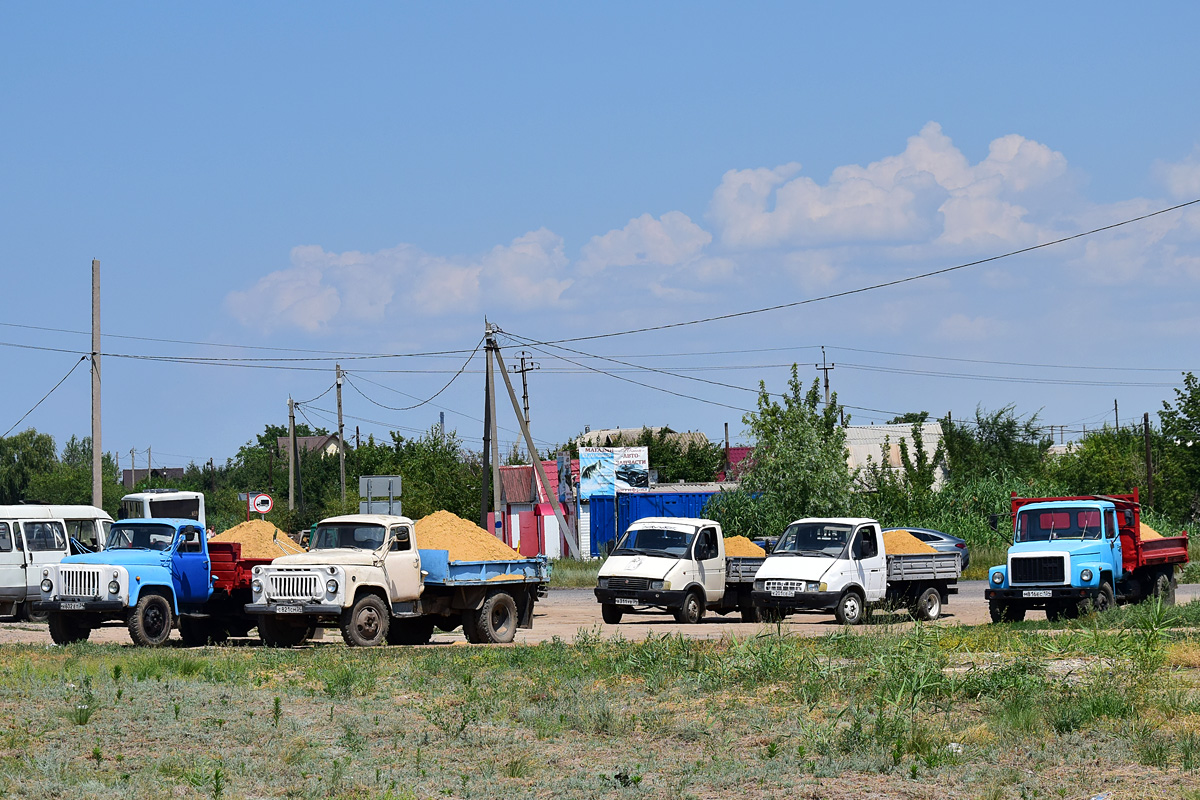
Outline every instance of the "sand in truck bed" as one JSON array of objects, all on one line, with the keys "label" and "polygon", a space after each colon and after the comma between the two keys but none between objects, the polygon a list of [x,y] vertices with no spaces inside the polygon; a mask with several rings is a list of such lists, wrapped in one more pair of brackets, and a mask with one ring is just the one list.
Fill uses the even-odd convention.
[{"label": "sand in truck bed", "polygon": [[934,553],[938,551],[928,544],[918,539],[907,530],[897,529],[898,530],[884,531],[883,536],[887,554],[892,555],[907,554]]},{"label": "sand in truck bed", "polygon": [[417,543],[420,549],[447,549],[450,562],[491,561],[500,560],[505,561],[518,560],[524,557],[479,526],[448,511],[438,511],[415,522]]}]

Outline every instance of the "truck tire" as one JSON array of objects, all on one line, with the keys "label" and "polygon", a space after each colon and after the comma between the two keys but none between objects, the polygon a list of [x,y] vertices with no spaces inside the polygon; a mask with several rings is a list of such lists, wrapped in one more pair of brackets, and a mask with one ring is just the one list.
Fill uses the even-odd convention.
[{"label": "truck tire", "polygon": [[1106,581],[1102,581],[1097,595],[1091,600],[1092,608],[1096,613],[1102,613],[1115,607],[1115,595],[1113,590],[1111,584]]},{"label": "truck tire", "polygon": [[865,602],[862,596],[856,591],[849,591],[842,595],[834,609],[835,617],[840,624],[847,625],[856,625],[862,622],[865,617]]},{"label": "truck tire", "polygon": [[[513,642],[518,624],[518,614],[516,602],[512,596],[506,592],[497,592],[488,596],[479,610],[464,617],[464,632],[469,642],[476,643],[503,644]],[[468,616],[471,621],[467,622]]]},{"label": "truck tire", "polygon": [[760,623],[764,621],[764,616],[761,608],[751,605],[744,605],[739,608],[742,623]]},{"label": "truck tire", "polygon": [[175,623],[174,612],[171,602],[166,596],[156,593],[143,593],[130,614],[127,625],[133,643],[138,646],[149,647],[159,647],[167,643]]},{"label": "truck tire", "polygon": [[91,628],[84,620],[80,620],[69,614],[57,612],[48,614],[47,620],[50,634],[53,642],[59,645],[66,645],[86,640],[90,637]]},{"label": "truck tire", "polygon": [[292,622],[284,622],[268,615],[259,616],[258,626],[259,637],[264,647],[281,648],[288,648],[298,646],[308,639],[313,629],[306,624],[296,624]]},{"label": "truck tire", "polygon": [[698,624],[703,620],[705,609],[705,605],[698,592],[692,591],[686,595],[681,607],[673,611],[674,619],[681,624]]},{"label": "truck tire", "polygon": [[1176,599],[1176,583],[1171,573],[1163,572],[1156,577],[1154,586],[1152,592],[1152,596],[1160,600],[1165,605],[1175,605]]},{"label": "truck tire", "polygon": [[428,618],[416,618],[412,619],[392,619],[387,634],[387,644],[392,645],[421,645],[428,644],[431,638],[435,624],[433,620]]},{"label": "truck tire", "polygon": [[1007,623],[1024,621],[1027,610],[1024,607],[992,601],[989,604],[989,612],[992,623],[999,623],[1003,622]]},{"label": "truck tire", "polygon": [[914,609],[916,618],[923,621],[932,621],[940,618],[941,606],[941,596],[939,592],[936,588],[930,587],[924,590],[917,599]]},{"label": "truck tire", "polygon": [[48,614],[44,612],[34,612],[32,608],[32,602],[28,601],[21,604],[16,615],[18,621],[25,621],[37,624],[46,623],[48,619]]},{"label": "truck tire", "polygon": [[190,647],[205,646],[209,644],[217,645],[225,643],[229,636],[229,632],[223,624],[211,618],[204,618],[180,616],[178,623],[181,637],[185,646]]},{"label": "truck tire", "polygon": [[602,612],[602,618],[605,623],[615,625],[620,623],[624,613],[620,606],[613,604],[602,604],[601,608]]},{"label": "truck tire", "polygon": [[390,613],[382,599],[373,594],[364,594],[352,606],[341,613],[340,624],[341,633],[346,644],[353,647],[368,647],[381,645],[386,641],[390,622]]}]

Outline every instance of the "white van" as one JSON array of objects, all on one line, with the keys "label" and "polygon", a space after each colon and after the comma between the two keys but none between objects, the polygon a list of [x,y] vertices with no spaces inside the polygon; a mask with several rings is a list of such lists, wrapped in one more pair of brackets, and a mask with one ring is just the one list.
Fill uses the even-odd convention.
[{"label": "white van", "polygon": [[29,619],[29,602],[40,598],[41,567],[59,563],[63,557],[71,553],[102,549],[114,520],[104,510],[93,506],[74,505],[19,504],[15,505],[0,505],[0,616],[14,616]]},{"label": "white van", "polygon": [[183,518],[196,520],[203,529],[205,524],[204,494],[200,492],[168,489],[150,489],[143,492],[127,494],[121,500],[118,515],[120,519],[171,518]]}]

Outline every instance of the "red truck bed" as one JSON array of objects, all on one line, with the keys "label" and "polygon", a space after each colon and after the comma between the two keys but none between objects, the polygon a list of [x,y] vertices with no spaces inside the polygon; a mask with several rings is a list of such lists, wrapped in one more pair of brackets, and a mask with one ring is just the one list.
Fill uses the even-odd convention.
[{"label": "red truck bed", "polygon": [[234,542],[218,542],[208,541],[208,548],[211,565],[210,569],[214,589],[222,589],[228,593],[232,593],[234,589],[249,587],[252,576],[252,569],[256,566],[270,564],[272,559],[250,559],[241,557],[241,544]]},{"label": "red truck bed", "polygon": [[[1017,511],[1023,506],[1032,503],[1063,501],[1107,500],[1115,503],[1120,529],[1123,569],[1130,573],[1141,567],[1188,563],[1188,538],[1186,532],[1179,536],[1143,540],[1140,533],[1140,506],[1138,490],[1135,486],[1132,494],[1126,495],[1031,498],[1020,498],[1015,492],[1011,495],[1013,522],[1015,527]],[[1125,525],[1124,510],[1133,511],[1133,525]]]}]

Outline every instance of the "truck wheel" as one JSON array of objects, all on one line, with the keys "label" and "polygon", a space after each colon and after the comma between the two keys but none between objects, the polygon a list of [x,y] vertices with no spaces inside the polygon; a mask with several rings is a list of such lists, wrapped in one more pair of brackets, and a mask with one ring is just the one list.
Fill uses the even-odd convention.
[{"label": "truck wheel", "polygon": [[993,601],[989,603],[989,611],[992,623],[1011,622],[1019,622],[1025,620],[1026,608]]},{"label": "truck wheel", "polygon": [[168,640],[175,621],[173,608],[169,599],[162,594],[146,593],[140,597],[128,620],[128,629],[132,640],[135,645],[147,647],[158,647],[164,645]]},{"label": "truck wheel", "polygon": [[259,638],[264,646],[275,648],[288,648],[300,645],[308,638],[312,629],[303,623],[299,625],[278,620],[272,616],[264,615],[259,617],[258,626]]},{"label": "truck wheel", "polygon": [[1093,610],[1097,613],[1102,613],[1115,607],[1115,596],[1111,585],[1106,581],[1101,583],[1099,591],[1095,598],[1091,601]]},{"label": "truck wheel", "polygon": [[674,610],[673,614],[676,621],[681,624],[699,624],[703,619],[705,608],[700,596],[697,592],[693,591],[688,593],[683,602],[682,607]]},{"label": "truck wheel", "polygon": [[468,641],[475,643],[508,643],[513,641],[518,624],[518,615],[516,603],[512,596],[505,592],[498,592],[487,597],[479,610],[472,615],[472,623],[468,626],[464,621],[464,631],[467,635]]},{"label": "truck wheel", "polygon": [[86,640],[90,637],[91,628],[85,621],[75,618],[71,615],[56,612],[48,614],[48,626],[53,643],[60,645],[65,645]]},{"label": "truck wheel", "polygon": [[357,600],[351,608],[343,610],[340,621],[340,626],[343,638],[346,644],[353,647],[367,647],[381,645],[386,641],[390,622],[390,614],[383,601],[375,594],[365,594]]},{"label": "truck wheel", "polygon": [[391,621],[387,635],[387,641],[389,645],[424,645],[430,641],[435,624],[433,620],[425,618],[417,618],[415,619],[395,619]]},{"label": "truck wheel", "polygon": [[764,621],[764,616],[761,608],[751,605],[744,605],[739,608],[742,622],[747,623],[759,623]]},{"label": "truck wheel", "polygon": [[35,623],[46,623],[48,619],[48,614],[44,612],[39,613],[32,610],[32,602],[24,602],[20,607],[16,615],[19,621],[25,621]]},{"label": "truck wheel", "polygon": [[861,595],[853,590],[842,595],[834,609],[835,617],[840,624],[847,625],[857,625],[865,618],[865,603]]},{"label": "truck wheel", "polygon": [[918,598],[915,608],[916,612],[915,616],[919,619],[925,621],[932,621],[940,618],[941,606],[941,597],[939,591],[935,588],[930,587],[925,589]]},{"label": "truck wheel", "polygon": [[185,646],[190,647],[205,646],[209,644],[217,645],[225,643],[229,636],[229,632],[225,625],[211,618],[180,617],[178,622],[181,637]]},{"label": "truck wheel", "polygon": [[1175,600],[1176,584],[1173,578],[1172,574],[1164,572],[1159,574],[1156,579],[1153,589],[1152,596],[1161,600],[1164,605],[1175,605]]},{"label": "truck wheel", "polygon": [[605,623],[615,625],[620,623],[623,616],[623,610],[618,606],[614,604],[602,604],[602,618]]}]

